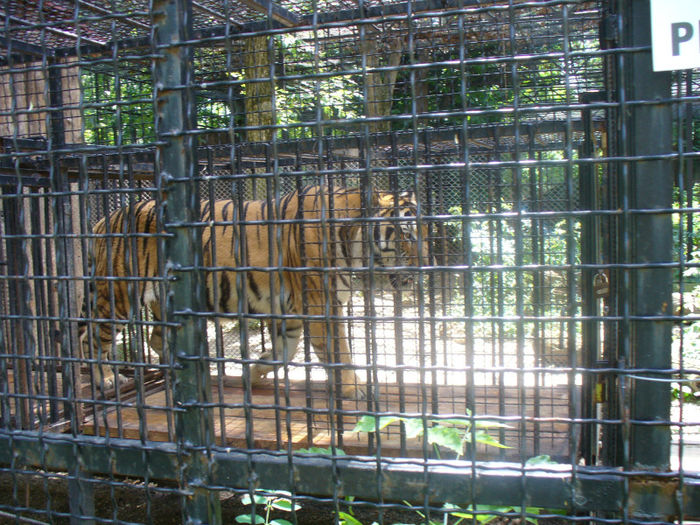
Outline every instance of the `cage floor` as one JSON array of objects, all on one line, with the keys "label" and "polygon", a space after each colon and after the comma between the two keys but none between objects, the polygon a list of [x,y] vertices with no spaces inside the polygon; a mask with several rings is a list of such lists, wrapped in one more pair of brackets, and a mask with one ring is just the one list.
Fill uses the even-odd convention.
[{"label": "cage floor", "polygon": [[[217,443],[229,447],[284,450],[291,441],[293,449],[336,446],[348,454],[373,454],[378,443],[374,435],[352,431],[362,412],[370,412],[366,401],[338,400],[329,408],[326,381],[290,381],[288,390],[262,387],[252,389],[249,401],[244,408],[244,390],[239,377],[214,377],[212,389],[213,418]],[[487,430],[490,435],[510,448],[479,446],[476,453],[479,458],[518,459],[543,454],[567,458],[571,445],[569,396],[573,393],[569,387],[561,386],[519,389],[515,387],[476,386],[473,390],[476,417],[496,416],[510,428]],[[135,389],[123,388],[118,403],[85,402],[83,410],[85,416],[83,432],[118,437],[162,441],[174,439],[174,419],[171,399],[162,379],[145,388],[138,403]],[[463,385],[436,385],[404,384],[380,386],[377,395],[382,413],[397,413],[419,417],[423,412],[429,420],[437,413],[441,418],[465,416],[469,389]],[[399,424],[395,423],[381,430],[381,455],[400,457],[421,457],[425,455],[423,439],[402,437]]]}]

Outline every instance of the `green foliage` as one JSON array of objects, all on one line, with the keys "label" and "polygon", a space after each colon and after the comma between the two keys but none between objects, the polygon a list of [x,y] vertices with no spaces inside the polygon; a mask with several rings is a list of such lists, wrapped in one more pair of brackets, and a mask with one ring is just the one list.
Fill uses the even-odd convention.
[{"label": "green foliage", "polygon": [[[679,189],[675,188],[674,200],[679,213],[673,213],[674,261],[685,261],[686,266],[677,268],[674,275],[674,315],[697,315],[700,310],[700,251],[700,215],[692,211],[683,211],[683,209],[693,210],[700,207],[700,184],[696,183],[681,193]],[[673,348],[675,359],[682,357],[682,365],[684,369],[700,369],[700,321],[683,321],[676,324],[673,331]],[[673,399],[694,403],[700,403],[700,378],[684,374],[677,383],[672,384],[671,393]]]},{"label": "green foliage", "polygon": [[472,442],[473,435],[476,443],[502,448],[508,448],[488,434],[487,429],[498,428],[508,428],[508,426],[500,423],[485,421],[474,421],[474,429],[472,433],[472,422],[467,419],[456,418],[452,419],[427,419],[416,417],[383,416],[378,419],[374,416],[366,415],[360,418],[352,432],[365,432],[370,433],[383,429],[392,424],[399,422],[403,423],[407,439],[419,438],[425,434],[428,443],[432,445],[439,451],[440,446],[456,452],[458,458],[463,454],[465,445]]},{"label": "green foliage", "polygon": [[[338,512],[338,519],[340,525],[363,525],[361,521],[360,521],[352,515],[344,512]],[[372,525],[376,525],[376,522],[373,522]]]},{"label": "green foliage", "polygon": [[145,143],[155,139],[151,79],[149,70],[135,70],[125,74],[117,75],[111,70],[103,71],[82,69],[80,78],[83,99],[84,139],[89,144],[112,145]]},{"label": "green foliage", "polygon": [[672,383],[672,398],[678,400],[682,400],[686,403],[691,403],[700,404],[700,390],[695,390],[690,384],[678,383]]},{"label": "green foliage", "polygon": [[283,519],[270,519],[270,515],[273,510],[288,512],[299,510],[301,506],[294,504],[290,498],[291,494],[285,491],[277,491],[273,492],[261,491],[256,491],[252,498],[249,494],[245,494],[241,500],[244,505],[250,505],[254,504],[264,508],[264,516],[254,513],[238,515],[234,520],[238,523],[251,524],[260,525],[291,525],[290,521]]},{"label": "green foliage", "polygon": [[338,448],[329,447],[326,448],[316,447],[303,448],[298,450],[299,453],[313,454],[317,454],[333,456],[344,456],[345,452]]},{"label": "green foliage", "polygon": [[[522,508],[517,506],[479,505],[470,505],[464,508],[448,503],[443,506],[444,516],[439,520],[428,518],[423,512],[406,501],[402,502],[412,509],[421,520],[412,524],[406,523],[395,523],[391,525],[446,525],[448,517],[457,518],[456,522],[452,520],[452,525],[458,525],[462,523],[476,523],[483,525],[502,519],[506,515],[517,520],[523,513]],[[538,515],[545,514],[566,515],[564,511],[545,509],[538,507],[526,507],[524,511],[525,521],[534,525],[539,525]],[[365,525],[354,516],[339,511],[338,516],[340,525]],[[370,525],[376,525],[375,521]]]},{"label": "green foliage", "polygon": [[[332,46],[316,49],[313,43],[307,40],[309,34],[303,32],[282,35],[275,40],[275,46],[285,65],[285,77],[295,77],[277,83],[275,94],[277,123],[285,126],[306,122],[313,123],[307,126],[291,126],[279,132],[283,139],[294,139],[312,137],[317,134],[316,121],[341,120],[356,119],[361,113],[363,108],[362,87],[357,76],[340,73],[343,67],[341,51],[338,47]],[[347,133],[335,126],[325,125],[321,133],[326,136]],[[336,69],[339,74],[332,74]]]},{"label": "green foliage", "polygon": [[[523,514],[521,507],[515,506],[481,505],[470,505],[465,509],[447,503],[444,508],[449,510],[449,515],[460,519],[454,523],[457,525],[465,520],[473,521],[474,520],[481,525],[485,525],[503,517],[504,514],[514,515],[512,517],[518,517]],[[538,518],[532,517],[542,513],[544,509],[537,507],[527,507],[524,509],[525,517],[525,521],[537,525],[539,523]],[[429,525],[443,525],[440,523],[431,521]],[[552,514],[548,510],[546,514]]]},{"label": "green foliage", "polygon": [[[525,507],[524,512],[521,506],[507,506],[472,504],[464,508],[447,502],[443,507],[444,515],[441,521],[430,519],[423,513],[405,500],[404,504],[411,508],[421,518],[420,525],[446,525],[448,517],[458,518],[452,525],[458,525],[465,521],[471,523],[476,522],[481,525],[485,525],[508,515],[517,518],[524,514],[525,520],[534,525],[539,525],[539,520],[536,516],[543,514],[566,515],[564,511],[548,509],[537,507]],[[526,462],[526,466],[531,466],[556,464],[547,454],[531,458]],[[363,525],[355,518],[341,521],[341,525]],[[396,523],[392,525],[408,525]]]}]

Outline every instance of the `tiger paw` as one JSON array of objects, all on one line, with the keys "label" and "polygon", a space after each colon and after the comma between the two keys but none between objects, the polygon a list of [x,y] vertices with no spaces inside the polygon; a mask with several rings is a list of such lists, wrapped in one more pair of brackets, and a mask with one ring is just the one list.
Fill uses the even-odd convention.
[{"label": "tiger paw", "polygon": [[104,368],[99,370],[95,376],[99,382],[99,386],[101,390],[110,390],[117,387],[118,385],[126,383],[128,381],[127,377],[119,373],[115,374],[111,369],[107,368],[106,371]]},{"label": "tiger paw", "polygon": [[341,394],[344,399],[354,399],[363,400],[367,399],[367,388],[365,383],[353,372],[346,373],[344,372],[342,376],[342,383]]},{"label": "tiger paw", "polygon": [[250,367],[250,377],[251,385],[255,387],[263,386],[268,382],[267,377],[268,373],[273,370],[273,367],[269,365],[255,364]]},{"label": "tiger paw", "polygon": [[352,399],[363,400],[367,399],[367,395],[366,386],[361,384],[351,384],[349,385],[344,385],[341,391],[342,397],[346,399]]}]

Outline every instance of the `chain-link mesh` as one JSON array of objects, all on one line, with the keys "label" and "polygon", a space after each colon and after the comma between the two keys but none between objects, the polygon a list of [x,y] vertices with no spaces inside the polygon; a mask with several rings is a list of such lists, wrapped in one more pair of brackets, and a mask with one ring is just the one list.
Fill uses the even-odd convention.
[{"label": "chain-link mesh", "polygon": [[2,5],[0,93],[0,521],[152,523],[191,522],[317,523],[604,522],[674,522],[699,517],[698,307],[698,94],[698,71],[652,73],[646,4],[629,0],[325,2],[189,1],[6,0]]}]

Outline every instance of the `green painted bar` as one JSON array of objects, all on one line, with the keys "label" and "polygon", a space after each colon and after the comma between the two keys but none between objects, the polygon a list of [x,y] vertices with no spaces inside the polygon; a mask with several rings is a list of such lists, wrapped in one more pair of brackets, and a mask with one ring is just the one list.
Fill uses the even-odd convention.
[{"label": "green painted bar", "polygon": [[[700,480],[686,480],[681,487],[675,474],[633,473],[593,467],[577,470],[574,482],[570,465],[556,464],[522,470],[521,464],[501,462],[475,462],[452,460],[407,460],[387,459],[382,461],[382,496],[385,501],[405,501],[422,505],[424,493],[436,506],[448,502],[456,504],[467,503],[473,491],[479,504],[519,506],[524,500],[530,506],[548,509],[562,509],[570,513],[587,512],[617,513],[628,503],[633,514],[640,517],[677,518],[681,500],[685,519],[700,517]],[[333,470],[340,484],[339,495],[371,500],[377,497],[376,457],[314,457],[295,455],[291,467],[287,454],[266,452],[248,453],[233,449],[214,453],[211,459],[217,466],[209,481],[199,480],[182,489],[196,495],[211,489],[223,490],[238,489],[247,490],[253,464],[258,486],[270,490],[285,490],[308,495],[328,495],[332,490]],[[80,448],[87,472],[139,477],[150,468],[153,479],[179,479],[182,458],[176,444],[116,439],[106,441],[102,438],[25,432],[21,435],[0,433],[0,462],[10,462],[13,458],[17,466],[31,466],[51,470],[69,469],[74,447]],[[629,489],[625,495],[625,480],[629,480]],[[289,486],[289,479],[294,479],[294,487]],[[217,491],[209,490],[215,500]]]},{"label": "green painted bar", "polygon": [[195,185],[196,165],[194,158],[196,139],[184,132],[194,129],[196,120],[194,102],[189,86],[193,81],[191,48],[180,44],[190,39],[192,19],[191,4],[188,0],[153,1],[153,19],[156,25],[155,45],[164,58],[156,60],[155,72],[157,136],[166,143],[158,149],[160,176],[163,192],[167,229],[174,235],[166,241],[166,266],[175,278],[168,289],[167,312],[180,326],[168,333],[168,346],[173,369],[173,398],[176,405],[185,408],[175,414],[179,467],[176,476],[185,491],[193,484],[192,495],[185,499],[184,512],[189,523],[221,523],[220,503],[216,494],[198,486],[210,478],[209,455],[203,450],[215,442],[211,410],[197,407],[210,401],[211,385],[207,361],[206,320],[200,317],[183,315],[172,316],[172,312],[202,311],[205,294],[200,271],[177,271],[181,268],[201,267],[202,260],[199,230],[177,225],[190,222],[199,217],[199,200]]},{"label": "green painted bar", "polygon": [[[650,21],[649,2],[626,1],[623,19],[623,45],[641,49],[624,57],[623,82],[630,110],[624,117],[628,128],[627,154],[637,157],[668,154],[672,152],[672,105],[668,103],[637,105],[632,101],[645,100],[667,100],[671,93],[671,74],[652,72],[651,52],[646,49],[650,44]],[[646,374],[648,379],[635,378],[627,381],[632,389],[629,461],[633,468],[669,469],[671,432],[669,426],[662,423],[670,420],[670,399],[667,375]],[[673,261],[673,242],[671,214],[649,214],[629,218],[629,231],[622,231],[623,241],[629,248],[629,262],[646,265]],[[670,209],[673,203],[673,163],[669,160],[640,160],[629,162],[629,206],[633,209]],[[630,315],[635,316],[662,316],[671,313],[672,270],[668,268],[642,268],[629,273],[629,289],[620,290],[629,301]],[[630,325],[630,345],[629,366],[639,369],[669,369],[671,365],[671,320],[631,320]],[[654,425],[644,424],[650,422],[660,423]]]}]

